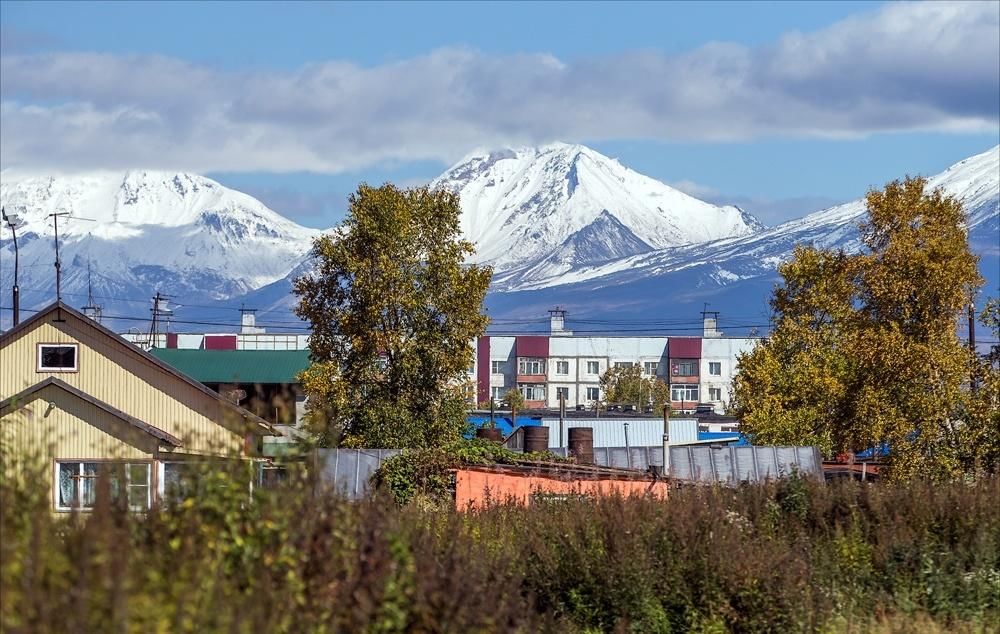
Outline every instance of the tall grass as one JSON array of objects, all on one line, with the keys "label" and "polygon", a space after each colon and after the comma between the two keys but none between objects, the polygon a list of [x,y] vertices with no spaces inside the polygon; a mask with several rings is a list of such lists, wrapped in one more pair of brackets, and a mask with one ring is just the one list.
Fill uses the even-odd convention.
[{"label": "tall grass", "polygon": [[585,631],[644,632],[903,631],[909,629],[991,631],[1000,616],[1000,480],[948,485],[865,486],[848,482],[829,485],[799,479],[735,489],[703,487],[677,490],[667,502],[631,499],[570,500],[524,508],[499,504],[478,513],[427,511],[414,506],[399,508],[385,499],[353,503],[317,491],[306,475],[294,475],[281,489],[248,493],[238,472],[205,472],[189,498],[140,515],[115,503],[104,486],[97,509],[90,513],[58,516],[52,512],[46,476],[0,481],[0,612],[4,632],[396,632]]}]

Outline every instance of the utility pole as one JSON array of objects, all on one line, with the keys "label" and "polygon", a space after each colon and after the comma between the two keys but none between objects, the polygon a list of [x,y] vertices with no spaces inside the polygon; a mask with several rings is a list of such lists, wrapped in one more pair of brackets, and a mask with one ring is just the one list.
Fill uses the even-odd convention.
[{"label": "utility pole", "polygon": [[169,315],[169,311],[165,308],[161,308],[161,304],[166,302],[170,297],[163,295],[158,290],[153,299],[153,305],[151,309],[152,315],[149,338],[149,348],[156,348],[159,331],[159,319],[161,315],[165,316]]},{"label": "utility pole", "polygon": [[562,448],[563,446],[564,423],[566,411],[565,406],[565,396],[561,391],[559,394],[559,447]]},{"label": "utility pole", "polygon": [[669,418],[670,406],[668,402],[663,408],[663,475],[665,478],[669,477],[670,464],[669,453],[669,444],[670,440],[669,433]]},{"label": "utility pole", "polygon": [[12,292],[13,326],[19,325],[19,285],[18,281],[19,261],[19,254],[16,236],[16,228],[21,224],[21,219],[16,215],[8,216],[3,208],[0,206],[0,215],[12,232],[15,255],[14,276],[14,282]]},{"label": "utility pole", "polygon": [[58,219],[60,217],[68,217],[70,212],[57,212],[48,215],[53,219],[54,227],[55,261],[56,280],[57,302],[61,302],[61,264],[59,252]]},{"label": "utility pole", "polygon": [[975,305],[974,301],[970,301],[968,308],[968,343],[973,362],[971,369],[970,383],[972,391],[977,391],[977,370],[975,362],[976,356],[975,323]]}]

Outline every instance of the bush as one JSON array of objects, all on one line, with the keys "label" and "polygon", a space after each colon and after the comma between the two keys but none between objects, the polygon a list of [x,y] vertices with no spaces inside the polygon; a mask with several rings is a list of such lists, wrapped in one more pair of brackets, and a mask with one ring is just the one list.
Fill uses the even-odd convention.
[{"label": "bush", "polygon": [[[195,496],[137,515],[109,502],[106,490],[93,513],[55,516],[45,487],[30,486],[32,479],[0,481],[0,629],[9,632],[124,631],[216,632],[449,632],[534,631],[699,632],[989,630],[1000,618],[1000,479],[974,484],[868,486],[849,482],[828,485],[804,479],[738,488],[694,487],[673,491],[668,501],[614,498],[568,501],[525,508],[501,504],[469,514],[380,500],[350,502],[317,492],[307,473],[292,473],[280,489],[247,492],[243,473],[235,470],[204,473]],[[52,476],[40,471],[37,483]]]}]

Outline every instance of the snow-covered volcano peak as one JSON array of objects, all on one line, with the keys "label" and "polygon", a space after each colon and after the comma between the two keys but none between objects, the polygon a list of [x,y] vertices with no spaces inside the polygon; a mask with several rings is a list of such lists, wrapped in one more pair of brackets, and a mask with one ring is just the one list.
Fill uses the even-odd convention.
[{"label": "snow-covered volcano peak", "polygon": [[[460,194],[463,232],[477,247],[476,261],[490,263],[500,270],[513,269],[536,262],[567,246],[566,240],[577,234],[587,237],[586,251],[592,259],[619,257],[630,246],[615,243],[625,229],[634,239],[629,244],[660,248],[746,235],[760,227],[757,220],[735,207],[720,207],[706,203],[634,171],[586,146],[562,143],[473,153],[430,184]],[[607,254],[595,251],[601,227],[615,228],[607,237]],[[582,231],[599,220],[599,224],[590,231]]]}]

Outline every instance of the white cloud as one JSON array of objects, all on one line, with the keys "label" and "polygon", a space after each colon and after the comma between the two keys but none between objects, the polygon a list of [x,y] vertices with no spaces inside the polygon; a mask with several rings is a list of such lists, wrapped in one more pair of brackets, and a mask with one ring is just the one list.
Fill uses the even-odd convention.
[{"label": "white cloud", "polygon": [[4,54],[0,60],[0,167],[74,169],[142,167],[199,171],[312,171],[332,173],[363,168],[386,161],[433,160],[452,162],[473,147],[567,141],[641,138],[688,141],[740,140],[770,136],[850,137],[885,131],[996,131],[1000,112],[1000,3],[892,3],[873,13],[855,16],[813,33],[790,33],[768,46],[753,48],[716,42],[678,56],[646,51],[566,62],[543,53],[495,57],[465,48],[442,49],[411,59],[369,67],[338,61],[309,64],[293,72],[229,72],[163,56],[119,56],[90,53]]}]

